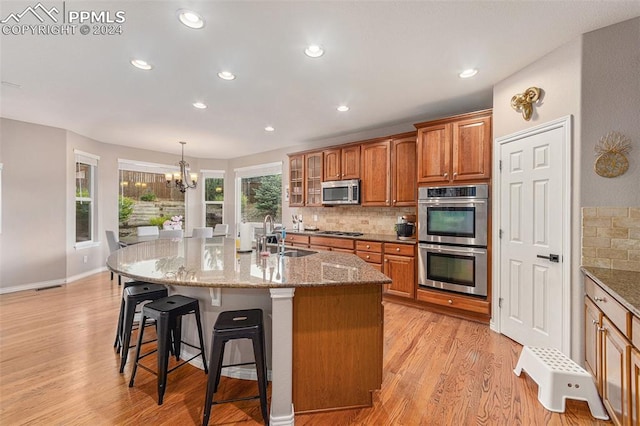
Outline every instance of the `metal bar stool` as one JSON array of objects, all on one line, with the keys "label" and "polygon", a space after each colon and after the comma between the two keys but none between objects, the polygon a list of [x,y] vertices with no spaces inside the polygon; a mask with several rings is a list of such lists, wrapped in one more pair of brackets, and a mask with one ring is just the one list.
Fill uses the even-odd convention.
[{"label": "metal bar stool", "polygon": [[[207,363],[204,354],[204,342],[198,300],[181,295],[176,294],[144,305],[142,309],[142,314],[134,364],[130,381],[129,387],[133,387],[138,366],[157,375],[158,405],[162,405],[166,386],[167,374],[184,365],[197,357],[202,356],[204,372],[208,373]],[[181,331],[182,316],[194,313],[197,327],[200,347],[197,347],[181,340]],[[141,355],[141,350],[145,325],[148,318],[155,319],[157,328],[157,348]],[[173,352],[178,362],[182,343],[195,349],[200,349],[199,353],[168,370],[169,350],[173,342]],[[157,371],[154,371],[140,363],[140,359],[157,352]]]},{"label": "metal bar stool", "polygon": [[[157,284],[136,282],[135,284],[129,283],[125,283],[125,287],[123,291],[123,301],[121,305],[121,314],[118,326],[119,338],[117,334],[115,346],[121,347],[121,360],[119,373],[123,373],[127,361],[136,308],[141,303],[147,301],[154,301],[168,296],[168,290],[164,286]],[[143,327],[141,320],[139,327],[141,335]]]},{"label": "metal bar stool", "polygon": [[[227,311],[220,313],[214,325],[213,338],[210,354],[211,373],[208,378],[203,420],[203,426],[208,425],[212,405],[260,398],[261,410],[265,424],[269,424],[267,412],[267,377],[265,343],[263,320],[263,313],[261,309],[251,309],[247,310]],[[225,367],[248,365],[256,364],[258,382],[259,395],[250,397],[213,401],[214,395],[217,391],[220,379],[221,369]],[[222,365],[225,345],[230,340],[246,338],[252,340],[255,362]]]}]

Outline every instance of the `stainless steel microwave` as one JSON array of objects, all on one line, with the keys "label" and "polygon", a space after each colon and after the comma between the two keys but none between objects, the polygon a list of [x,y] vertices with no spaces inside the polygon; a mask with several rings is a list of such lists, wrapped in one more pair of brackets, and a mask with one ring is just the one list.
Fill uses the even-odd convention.
[{"label": "stainless steel microwave", "polygon": [[329,205],[339,205],[360,204],[360,180],[356,179],[351,180],[329,181],[322,182],[321,187],[322,190],[321,195],[322,204]]}]

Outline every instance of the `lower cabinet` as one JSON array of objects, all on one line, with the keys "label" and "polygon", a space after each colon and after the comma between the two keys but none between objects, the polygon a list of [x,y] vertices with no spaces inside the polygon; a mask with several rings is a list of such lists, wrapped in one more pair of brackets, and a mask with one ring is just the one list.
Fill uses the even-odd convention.
[{"label": "lower cabinet", "polygon": [[415,246],[411,245],[391,243],[385,243],[384,248],[384,272],[393,282],[387,287],[386,291],[388,294],[410,298],[415,298],[416,279],[415,250]]},{"label": "lower cabinet", "polygon": [[380,271],[384,273],[383,268],[382,262],[383,256],[383,249],[382,251],[383,244],[382,242],[358,240],[356,243],[356,255],[366,262],[371,266]]},{"label": "lower cabinet", "polygon": [[640,320],[618,302],[589,277],[585,277],[585,367],[593,376],[605,407],[614,424],[627,426],[640,424],[639,411],[640,355],[637,346],[640,342],[636,342],[636,333],[640,333],[634,326],[640,324]]},{"label": "lower cabinet", "polygon": [[611,416],[614,423],[621,425],[626,425],[630,424],[629,401],[629,362],[630,346],[629,342],[621,332],[611,323],[607,317],[603,317],[602,324],[602,332],[603,336],[602,341],[602,398],[604,404]]},{"label": "lower cabinet", "polygon": [[631,425],[640,425],[640,352],[637,348],[632,348],[631,351],[630,363],[631,391]]}]

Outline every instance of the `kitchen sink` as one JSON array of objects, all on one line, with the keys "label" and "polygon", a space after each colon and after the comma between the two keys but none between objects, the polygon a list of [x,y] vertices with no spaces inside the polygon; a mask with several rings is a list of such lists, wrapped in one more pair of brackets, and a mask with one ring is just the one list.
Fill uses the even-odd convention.
[{"label": "kitchen sink", "polygon": [[295,249],[293,250],[286,250],[283,254],[283,256],[290,257],[302,257],[317,253],[314,251],[312,251],[300,249]]}]

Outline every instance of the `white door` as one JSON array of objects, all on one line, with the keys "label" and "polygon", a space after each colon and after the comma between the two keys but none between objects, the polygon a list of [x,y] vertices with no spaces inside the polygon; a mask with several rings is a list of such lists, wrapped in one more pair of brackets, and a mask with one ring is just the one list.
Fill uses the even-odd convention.
[{"label": "white door", "polygon": [[499,249],[499,307],[501,332],[523,345],[549,347],[554,347],[566,353],[569,349],[568,326],[570,316],[569,301],[569,243],[568,237],[570,210],[568,185],[569,173],[566,161],[570,139],[569,117],[561,121],[531,129],[498,140],[501,169],[499,177],[499,228],[502,237],[498,239]]}]

